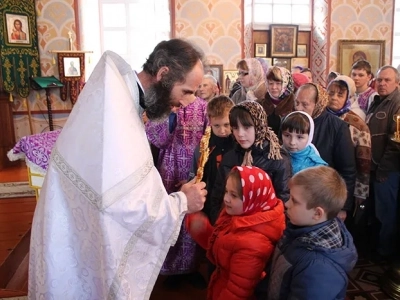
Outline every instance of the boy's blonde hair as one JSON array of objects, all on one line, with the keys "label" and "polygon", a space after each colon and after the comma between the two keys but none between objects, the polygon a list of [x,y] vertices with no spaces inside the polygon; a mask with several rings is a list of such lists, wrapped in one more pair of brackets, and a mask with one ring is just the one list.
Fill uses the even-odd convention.
[{"label": "boy's blonde hair", "polygon": [[234,105],[234,103],[229,97],[222,95],[213,98],[207,103],[207,107],[206,109],[209,121],[212,117],[216,118],[219,117],[223,117],[229,113],[231,109]]},{"label": "boy's blonde hair", "polygon": [[303,186],[305,192],[309,196],[307,200],[307,209],[311,209],[317,207],[322,207],[327,215],[328,220],[332,219],[337,216],[337,215],[343,207],[347,198],[347,192],[346,185],[344,180],[335,169],[325,166],[318,166],[316,167],[311,167],[303,170],[297,173],[291,178],[289,183],[290,185]]}]

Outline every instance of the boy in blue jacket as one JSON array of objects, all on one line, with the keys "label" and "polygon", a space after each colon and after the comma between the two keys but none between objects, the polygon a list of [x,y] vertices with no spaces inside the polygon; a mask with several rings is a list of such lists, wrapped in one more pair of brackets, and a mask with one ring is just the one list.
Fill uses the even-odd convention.
[{"label": "boy in blue jacket", "polygon": [[287,228],[274,253],[271,270],[269,275],[268,294],[268,300],[285,299],[305,299],[322,300],[345,299],[348,282],[348,274],[353,268],[357,260],[357,252],[350,234],[342,222],[336,217],[346,201],[347,194],[345,182],[335,170],[326,166],[319,166],[305,169],[294,175],[289,182],[290,198],[285,204],[289,221]]}]

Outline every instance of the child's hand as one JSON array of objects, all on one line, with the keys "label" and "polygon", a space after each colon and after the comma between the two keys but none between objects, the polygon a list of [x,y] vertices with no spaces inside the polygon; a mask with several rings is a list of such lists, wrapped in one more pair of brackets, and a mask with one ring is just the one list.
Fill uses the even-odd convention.
[{"label": "child's hand", "polygon": [[199,212],[187,215],[186,226],[189,232],[195,235],[200,233],[206,229],[208,220],[207,216],[204,213],[200,212]]}]

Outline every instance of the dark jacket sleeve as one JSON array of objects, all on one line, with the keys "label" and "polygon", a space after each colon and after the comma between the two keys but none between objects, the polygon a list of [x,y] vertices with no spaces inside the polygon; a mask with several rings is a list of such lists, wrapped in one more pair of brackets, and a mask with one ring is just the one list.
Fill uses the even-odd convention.
[{"label": "dark jacket sleeve", "polygon": [[223,203],[223,199],[225,191],[225,180],[228,173],[233,167],[229,162],[233,162],[236,161],[235,156],[235,150],[231,150],[226,153],[223,157],[219,167],[218,171],[211,195],[210,200],[210,221],[212,225],[214,225],[219,215]]},{"label": "dark jacket sleeve", "polygon": [[275,162],[276,167],[271,177],[272,181],[277,197],[285,202],[289,200],[290,196],[290,191],[288,187],[288,183],[292,175],[292,167],[290,159],[287,154],[283,149],[281,152],[282,156],[282,160],[279,160]]},{"label": "dark jacket sleeve", "polygon": [[352,210],[354,201],[354,193],[356,177],[356,167],[355,152],[350,133],[349,127],[345,122],[341,121],[335,138],[335,145],[333,153],[333,161],[335,168],[345,181],[347,189],[347,199],[345,204],[342,210],[350,211]]}]

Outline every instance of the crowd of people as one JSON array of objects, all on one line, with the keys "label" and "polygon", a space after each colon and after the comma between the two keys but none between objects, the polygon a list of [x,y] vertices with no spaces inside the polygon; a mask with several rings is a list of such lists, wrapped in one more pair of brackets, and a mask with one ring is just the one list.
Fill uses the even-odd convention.
[{"label": "crowd of people", "polygon": [[[204,74],[204,55],[193,45],[178,38],[158,44],[145,63],[142,72],[136,73],[119,57],[111,52],[105,54],[85,88],[57,142],[58,150],[53,156],[35,215],[32,236],[29,291],[32,299],[46,291],[52,295],[95,296],[100,299],[112,295],[119,299],[148,299],[158,273],[167,276],[164,284],[175,289],[186,280],[198,288],[207,288],[207,299],[345,299],[349,275],[360,254],[372,253],[371,257],[380,262],[392,260],[397,252],[398,193],[400,175],[399,144],[391,138],[397,129],[394,117],[400,113],[399,71],[391,66],[381,66],[375,77],[375,89],[369,86],[373,76],[370,64],[364,59],[354,62],[350,74],[330,73],[326,87],[312,81],[312,70],[300,67],[289,70],[279,66],[268,66],[258,58],[246,58],[237,63],[238,79],[229,95],[220,92],[219,83],[212,75]],[[104,84],[105,95],[111,83],[121,94],[111,99],[128,98],[119,108],[99,113],[99,119],[90,119],[94,126],[110,126],[106,115],[126,129],[121,147],[128,143],[123,159],[101,164],[116,177],[107,182],[100,176],[89,174],[100,170],[77,153],[80,163],[67,161],[75,156],[60,147],[70,141],[69,131],[78,128],[76,122],[84,116],[86,105],[98,92],[100,84]],[[111,129],[109,140],[94,133],[89,139],[82,130],[76,139],[93,149],[92,140],[102,155],[111,154],[110,141],[117,141]],[[200,166],[201,144],[206,137],[209,156],[204,166]],[[55,259],[53,242],[66,251],[63,264]],[[51,228],[68,224],[62,240],[54,237]],[[64,212],[59,220],[50,215],[49,207],[55,208],[55,201]],[[64,282],[79,283],[84,289],[77,291],[71,285],[61,289],[58,284],[62,277]],[[207,259],[208,277],[199,272],[199,266]],[[361,213],[369,214],[364,223],[355,218]],[[205,169],[200,182],[195,180],[199,168]],[[70,183],[78,174],[82,185]],[[44,265],[41,261],[46,255],[54,258]],[[88,189],[96,196],[79,196]],[[87,208],[78,212],[78,206],[87,202]],[[363,242],[366,236],[370,238],[368,250]],[[365,232],[376,232],[376,242],[371,242],[374,237]],[[61,200],[54,201],[55,188]],[[116,79],[110,83],[101,77]],[[209,126],[212,134],[204,135]]]}]

